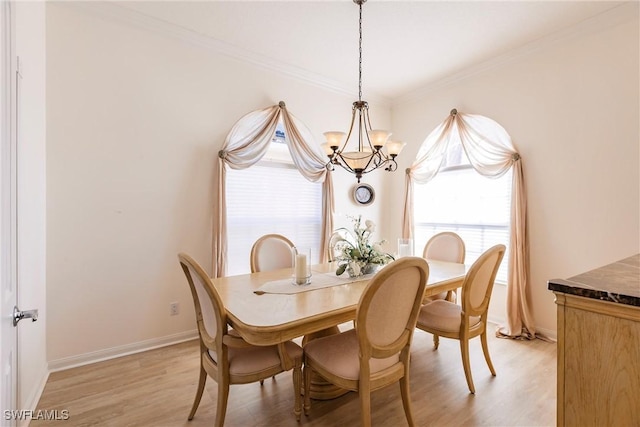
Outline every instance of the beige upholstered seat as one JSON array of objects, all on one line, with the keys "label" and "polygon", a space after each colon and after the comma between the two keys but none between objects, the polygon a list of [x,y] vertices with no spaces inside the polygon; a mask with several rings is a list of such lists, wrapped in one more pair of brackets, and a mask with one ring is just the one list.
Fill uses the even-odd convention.
[{"label": "beige upholstered seat", "polygon": [[290,240],[283,236],[278,234],[268,234],[259,238],[252,247],[250,255],[250,262],[251,272],[267,271],[285,268],[292,267],[292,249],[294,245]]},{"label": "beige upholstered seat", "polygon": [[[451,232],[441,232],[431,237],[426,244],[423,251],[423,257],[429,259],[452,262],[464,263],[465,257],[465,246],[464,242],[458,234]],[[429,297],[428,300],[444,299],[455,303],[456,295],[454,291],[448,291]]]},{"label": "beige upholstered seat", "polygon": [[[431,237],[426,244],[423,251],[423,257],[429,259],[451,262],[464,263],[466,251],[464,242],[460,236],[453,232],[441,232]],[[457,294],[455,290],[450,290],[425,298],[425,303],[437,300],[444,300],[452,302],[456,302],[457,298]],[[439,345],[439,336],[434,333],[433,338],[435,348],[437,349]]]},{"label": "beige upholstered seat", "polygon": [[199,405],[205,386],[207,375],[212,377],[218,383],[216,420],[215,425],[219,427],[223,426],[225,417],[230,384],[242,384],[259,381],[284,371],[293,369],[293,377],[295,401],[294,412],[299,421],[301,412],[301,400],[300,395],[301,385],[302,349],[296,343],[288,342],[275,346],[266,346],[262,347],[250,345],[228,328],[226,311],[216,290],[204,270],[189,256],[181,253],[177,256],[188,281],[193,297],[200,340],[200,372],[198,388],[188,420],[192,420]]},{"label": "beige upholstered seat", "polygon": [[493,376],[497,375],[490,359],[487,343],[486,329],[489,304],[493,286],[497,272],[505,252],[505,245],[496,245],[484,252],[470,268],[464,280],[461,293],[461,306],[445,300],[436,300],[425,305],[421,308],[417,323],[418,328],[438,336],[456,339],[460,340],[461,351],[464,370],[468,386],[471,393],[476,393],[471,374],[469,359],[469,339],[480,335],[485,360]]},{"label": "beige upholstered seat", "polygon": [[310,341],[304,346],[305,356],[304,374],[305,378],[305,414],[310,410],[310,399],[309,394],[311,374],[315,372],[328,381],[342,388],[358,392],[360,400],[362,425],[368,427],[371,423],[370,392],[399,381],[404,409],[409,425],[413,425],[409,388],[409,375],[410,347],[414,330],[428,275],[428,266],[425,260],[417,257],[406,257],[393,262],[378,272],[365,289],[358,304],[355,329]]}]

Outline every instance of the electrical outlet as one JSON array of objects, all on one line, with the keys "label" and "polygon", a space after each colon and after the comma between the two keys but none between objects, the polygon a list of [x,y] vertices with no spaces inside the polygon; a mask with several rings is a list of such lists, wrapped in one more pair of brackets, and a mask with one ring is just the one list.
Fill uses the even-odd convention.
[{"label": "electrical outlet", "polygon": [[179,303],[177,302],[172,302],[174,303],[170,303],[170,314],[171,316],[178,315],[179,313]]}]

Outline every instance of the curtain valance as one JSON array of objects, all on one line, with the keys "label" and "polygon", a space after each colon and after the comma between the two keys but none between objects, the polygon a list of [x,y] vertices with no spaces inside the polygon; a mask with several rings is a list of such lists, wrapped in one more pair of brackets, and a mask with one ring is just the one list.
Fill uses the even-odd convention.
[{"label": "curtain valance", "polygon": [[440,169],[449,145],[453,141],[460,143],[473,168],[480,174],[487,177],[501,177],[512,167],[511,223],[510,232],[507,301],[507,325],[499,328],[499,334],[511,337],[535,337],[535,327],[528,300],[526,290],[528,284],[529,266],[525,188],[521,157],[513,146],[510,136],[503,127],[491,119],[478,115],[460,113],[454,109],[446,119],[431,132],[421,146],[412,167],[406,169],[404,211],[403,215],[402,234],[404,238],[411,238],[414,232],[413,203],[413,190],[414,182],[424,184],[436,176]]},{"label": "curtain valance", "polygon": [[275,135],[278,123],[283,123],[285,131],[285,141],[295,165],[302,175],[311,182],[323,182],[322,200],[322,229],[320,255],[320,261],[325,262],[328,251],[328,241],[333,228],[333,189],[331,175],[325,166],[325,157],[308,128],[294,116],[287,111],[285,103],[281,101],[279,104],[249,113],[238,120],[227,135],[224,145],[218,154],[216,195],[214,204],[213,243],[213,278],[225,275],[227,252],[226,209],[226,167],[237,169],[245,169],[257,163],[266,153]]}]

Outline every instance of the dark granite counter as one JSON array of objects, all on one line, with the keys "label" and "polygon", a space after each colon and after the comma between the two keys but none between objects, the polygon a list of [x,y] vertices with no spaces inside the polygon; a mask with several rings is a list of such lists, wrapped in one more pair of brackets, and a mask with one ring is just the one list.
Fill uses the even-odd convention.
[{"label": "dark granite counter", "polygon": [[640,307],[640,253],[605,266],[572,277],[568,279],[553,279],[548,282],[548,289],[553,291],[595,299]]}]

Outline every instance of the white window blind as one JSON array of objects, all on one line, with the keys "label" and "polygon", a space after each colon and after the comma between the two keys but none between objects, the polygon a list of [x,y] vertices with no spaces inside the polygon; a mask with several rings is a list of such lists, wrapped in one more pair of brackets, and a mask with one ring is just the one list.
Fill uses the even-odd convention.
[{"label": "white window blind", "polygon": [[[444,231],[453,231],[460,235],[466,246],[466,263],[471,264],[485,251],[495,244],[509,245],[511,186],[511,171],[497,179],[486,178],[479,174],[468,164],[445,168],[438,173],[435,178],[423,185],[416,184],[414,195],[414,216],[416,253],[420,255],[428,239],[435,234]],[[496,278],[496,283],[507,284],[508,262],[508,249]]]},{"label": "white window blind", "polygon": [[[312,262],[319,262],[320,239],[321,231],[322,192],[321,183],[308,182],[293,165],[286,146],[274,140],[272,147],[264,159],[250,168],[239,170],[229,169],[227,175],[227,214],[228,260],[227,275],[250,273],[250,251],[254,242],[264,234],[277,233],[289,238],[296,246],[312,248]],[[288,161],[284,160],[288,155]]]}]

